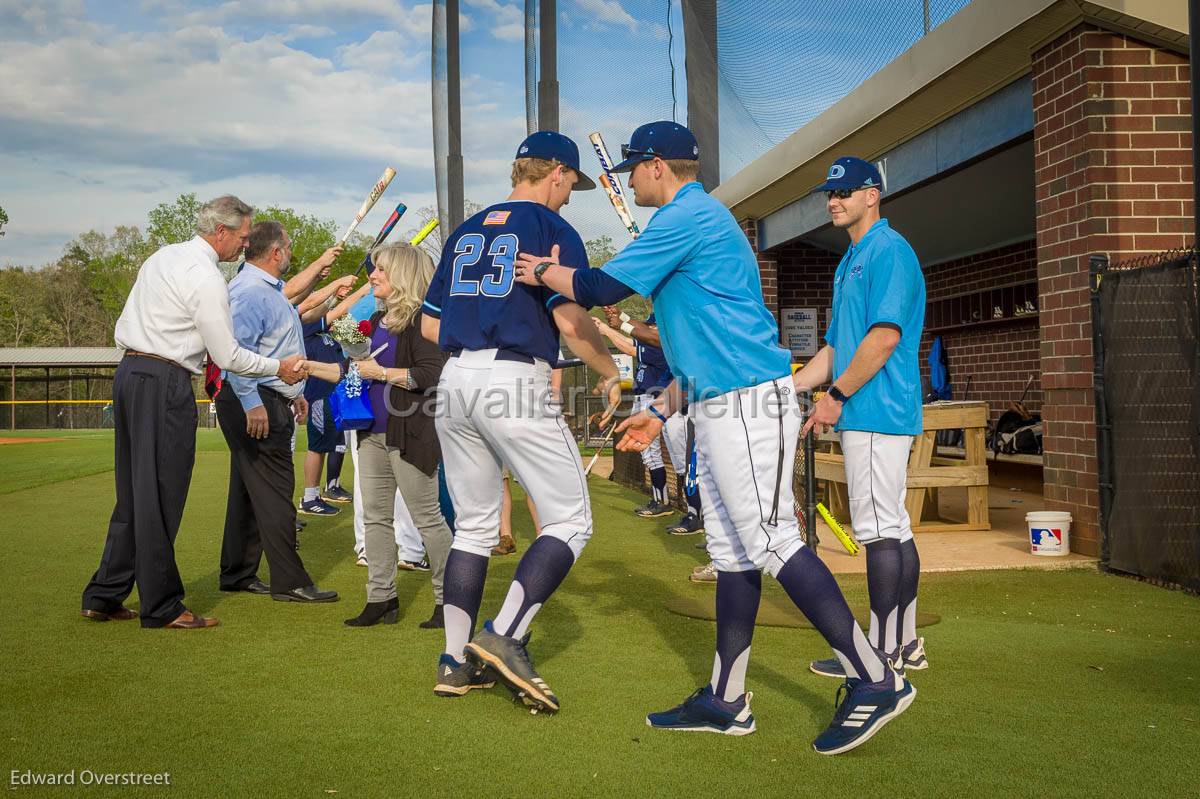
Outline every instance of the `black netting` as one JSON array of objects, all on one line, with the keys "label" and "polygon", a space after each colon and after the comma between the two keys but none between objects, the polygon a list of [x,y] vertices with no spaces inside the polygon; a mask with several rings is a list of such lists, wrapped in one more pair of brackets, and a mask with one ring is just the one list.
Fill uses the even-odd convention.
[{"label": "black netting", "polygon": [[1100,419],[1108,421],[1107,442],[1101,437],[1101,482],[1110,484],[1105,522],[1106,565],[1113,569],[1200,591],[1200,386],[1198,352],[1197,258],[1194,252],[1172,258],[1158,258],[1148,266],[1136,263],[1103,271],[1099,283],[1099,361],[1102,365]]}]

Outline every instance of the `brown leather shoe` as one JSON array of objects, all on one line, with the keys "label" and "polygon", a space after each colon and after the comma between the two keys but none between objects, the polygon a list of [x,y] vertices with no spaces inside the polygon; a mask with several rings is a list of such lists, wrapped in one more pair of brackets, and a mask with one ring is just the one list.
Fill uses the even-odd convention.
[{"label": "brown leather shoe", "polygon": [[121,606],[115,611],[107,612],[88,609],[82,609],[81,614],[84,617],[96,621],[126,621],[133,620],[138,618],[138,613],[123,606]]},{"label": "brown leather shoe", "polygon": [[196,615],[189,610],[185,609],[183,613],[169,624],[164,626],[169,629],[194,629],[214,627],[218,625],[219,621],[214,618],[207,618]]}]

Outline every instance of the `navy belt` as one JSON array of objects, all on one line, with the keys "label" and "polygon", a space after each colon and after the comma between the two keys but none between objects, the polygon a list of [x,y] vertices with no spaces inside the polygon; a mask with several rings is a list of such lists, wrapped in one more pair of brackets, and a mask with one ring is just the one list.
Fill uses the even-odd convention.
[{"label": "navy belt", "polygon": [[[535,359],[529,355],[510,349],[499,348],[494,360],[517,362],[531,365],[535,365]],[[455,357],[459,356],[463,349],[450,350],[450,356]]]}]

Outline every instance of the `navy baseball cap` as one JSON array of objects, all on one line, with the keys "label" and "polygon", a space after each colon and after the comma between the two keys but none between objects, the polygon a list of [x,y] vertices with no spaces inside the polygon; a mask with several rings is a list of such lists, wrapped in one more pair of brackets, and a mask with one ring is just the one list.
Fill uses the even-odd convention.
[{"label": "navy baseball cap", "polygon": [[581,171],[578,147],[572,139],[556,131],[537,131],[526,138],[517,150],[516,158],[536,158],[559,163],[574,170],[578,176],[578,181],[573,187],[573,191],[590,190],[596,187],[595,182]]},{"label": "navy baseball cap", "polygon": [[823,191],[845,189],[875,188],[882,192],[883,186],[881,174],[874,164],[856,157],[843,157],[837,159],[830,168],[825,182],[813,191]]},{"label": "navy baseball cap", "polygon": [[659,121],[643,125],[634,131],[628,144],[622,146],[622,161],[613,168],[613,172],[629,172],[639,163],[657,157],[666,160],[699,160],[699,150],[696,138],[688,128],[671,121]]}]

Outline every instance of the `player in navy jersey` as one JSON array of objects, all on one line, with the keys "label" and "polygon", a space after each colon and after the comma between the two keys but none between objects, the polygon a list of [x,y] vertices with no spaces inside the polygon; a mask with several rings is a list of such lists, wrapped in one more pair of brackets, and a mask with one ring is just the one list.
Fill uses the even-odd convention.
[{"label": "player in navy jersey", "polygon": [[[580,172],[577,145],[556,132],[537,132],[520,144],[513,167],[511,196],[468,219],[448,237],[424,304],[423,334],[451,354],[439,383],[437,426],[451,495],[457,515],[455,538],[446,568],[444,605],[446,646],[439,662],[435,694],[454,697],[491,684],[493,673],[533,710],[558,711],[558,699],[533,668],[523,639],[534,616],[565,577],[591,535],[592,523],[588,493],[578,448],[550,391],[550,373],[558,360],[560,331],[572,352],[600,374],[610,400],[609,415],[621,400],[617,369],[589,316],[580,306],[545,288],[516,284],[512,269],[518,251],[550,252],[553,246],[582,264],[588,258],[579,234],[557,214],[574,190],[594,188],[594,183]],[[502,466],[509,467],[535,502],[541,522],[540,535],[522,557],[500,612],[472,639],[492,547],[499,543]]]}]

